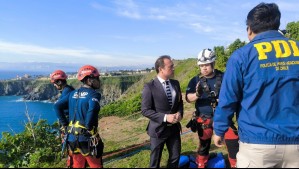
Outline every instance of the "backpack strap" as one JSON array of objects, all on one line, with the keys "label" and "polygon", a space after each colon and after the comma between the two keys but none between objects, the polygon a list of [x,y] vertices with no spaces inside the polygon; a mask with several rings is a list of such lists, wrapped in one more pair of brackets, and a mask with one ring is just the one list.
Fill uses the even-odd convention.
[{"label": "backpack strap", "polygon": [[199,81],[203,82],[201,84],[203,88],[204,93],[206,93],[209,98],[213,99],[211,103],[211,105],[213,108],[214,110],[217,105],[218,104],[216,100],[218,98],[222,82],[223,74],[222,72],[216,69],[215,68],[216,83],[215,81],[214,87],[215,87],[214,91],[211,92],[209,87],[207,83],[207,78],[203,76],[198,76],[198,81]]},{"label": "backpack strap", "polygon": [[214,86],[215,88],[215,93],[217,98],[218,98],[222,82],[223,76],[222,72],[218,71],[220,70],[215,69],[216,77],[216,81]]},{"label": "backpack strap", "polygon": [[196,78],[197,84],[200,80],[200,84],[203,88],[203,90],[208,96],[210,94],[210,90],[208,85],[207,82],[207,78],[206,77],[202,75],[200,75],[196,76]]},{"label": "backpack strap", "polygon": [[207,83],[207,78],[203,76],[201,78],[203,85],[202,85],[204,92],[208,95],[210,95],[210,91],[209,87]]}]

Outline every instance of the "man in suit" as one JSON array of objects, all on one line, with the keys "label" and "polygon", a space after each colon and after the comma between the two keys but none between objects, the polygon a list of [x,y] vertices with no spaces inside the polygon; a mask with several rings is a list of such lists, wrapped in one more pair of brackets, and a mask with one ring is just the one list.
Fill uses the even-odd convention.
[{"label": "man in suit", "polygon": [[155,68],[157,73],[157,77],[148,83],[144,85],[142,96],[142,115],[150,119],[150,121],[147,127],[147,132],[150,137],[151,150],[150,161],[150,168],[159,168],[163,149],[165,144],[166,144],[169,153],[169,157],[168,161],[167,168],[178,168],[178,166],[181,150],[181,140],[180,136],[181,128],[180,122],[183,116],[183,104],[181,91],[179,81],[170,79],[174,74],[174,65],[170,56],[164,55],[158,58],[155,64]]}]

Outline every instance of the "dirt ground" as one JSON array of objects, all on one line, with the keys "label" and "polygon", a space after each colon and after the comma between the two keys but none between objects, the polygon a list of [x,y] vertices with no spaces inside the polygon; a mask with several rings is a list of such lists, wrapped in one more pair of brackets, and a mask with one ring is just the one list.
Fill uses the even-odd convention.
[{"label": "dirt ground", "polygon": [[136,140],[140,140],[141,142],[148,139],[148,137],[145,130],[146,125],[148,121],[147,119],[143,117],[139,117],[136,121],[136,119],[130,119],[122,118],[114,116],[109,116],[111,117],[105,117],[99,120],[100,132],[101,137],[105,140],[109,141],[120,142],[126,140],[132,139],[134,137],[136,143]]},{"label": "dirt ground", "polygon": [[[134,113],[134,118],[130,117],[119,117],[115,116],[105,117],[99,120],[99,130],[100,134],[103,139],[104,140],[117,142],[125,140],[130,139],[134,140],[135,144],[141,143],[147,140],[149,140],[149,136],[146,133],[146,127],[149,121],[150,120],[143,116],[142,117],[141,112]],[[182,121],[181,122],[183,128],[183,132],[187,130],[188,130],[185,126],[187,123],[191,118],[193,112],[194,106],[193,104],[187,103],[183,96],[184,106],[184,117]],[[184,92],[183,95],[184,97]]]}]

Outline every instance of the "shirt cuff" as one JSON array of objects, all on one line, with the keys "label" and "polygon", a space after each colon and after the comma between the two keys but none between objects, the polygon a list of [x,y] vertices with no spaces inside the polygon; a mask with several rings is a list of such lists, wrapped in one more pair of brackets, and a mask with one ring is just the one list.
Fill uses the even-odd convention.
[{"label": "shirt cuff", "polygon": [[165,114],[163,122],[167,122],[167,114]]}]

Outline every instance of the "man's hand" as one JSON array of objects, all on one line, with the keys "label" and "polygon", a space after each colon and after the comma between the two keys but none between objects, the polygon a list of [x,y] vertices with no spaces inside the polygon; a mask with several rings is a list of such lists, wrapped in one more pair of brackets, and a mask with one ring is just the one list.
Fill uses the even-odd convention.
[{"label": "man's hand", "polygon": [[214,134],[213,138],[215,146],[219,147],[219,148],[223,146],[223,142],[222,137],[218,136]]},{"label": "man's hand", "polygon": [[180,122],[182,119],[181,113],[179,112],[178,111],[175,115],[175,116],[177,120],[177,122]]},{"label": "man's hand", "polygon": [[178,122],[177,121],[176,114],[167,114],[166,116],[167,122],[174,124]]},{"label": "man's hand", "polygon": [[203,93],[203,89],[200,83],[200,81],[199,81],[196,86],[196,95],[197,97],[201,97]]},{"label": "man's hand", "polygon": [[182,119],[182,117],[180,113],[178,112],[175,114],[167,114],[166,118],[167,120],[167,122],[174,124],[180,122]]}]

